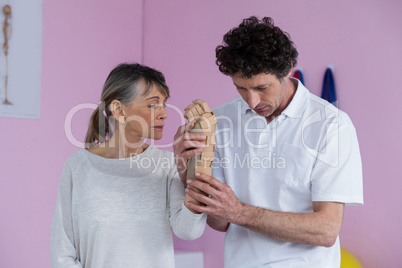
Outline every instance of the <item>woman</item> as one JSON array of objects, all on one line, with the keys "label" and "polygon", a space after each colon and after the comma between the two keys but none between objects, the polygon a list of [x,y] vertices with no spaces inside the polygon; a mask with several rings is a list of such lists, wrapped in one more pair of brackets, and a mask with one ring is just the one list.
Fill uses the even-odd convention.
[{"label": "woman", "polygon": [[99,106],[92,115],[86,138],[87,149],[83,149],[70,156],[66,162],[61,178],[55,212],[52,225],[51,250],[52,267],[83,267],[87,268],[118,267],[174,267],[173,242],[171,228],[177,236],[183,239],[195,239],[201,235],[205,227],[206,215],[192,213],[184,204],[185,192],[176,170],[173,154],[158,149],[145,143],[146,139],[161,139],[166,116],[165,105],[169,92],[163,74],[151,68],[137,64],[121,64],[112,71],[105,82]]}]

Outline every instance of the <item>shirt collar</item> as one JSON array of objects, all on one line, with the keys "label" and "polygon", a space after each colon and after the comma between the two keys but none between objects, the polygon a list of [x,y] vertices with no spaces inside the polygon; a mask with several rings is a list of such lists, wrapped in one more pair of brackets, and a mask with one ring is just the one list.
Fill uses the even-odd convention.
[{"label": "shirt collar", "polygon": [[[304,86],[298,79],[294,78],[289,78],[297,82],[297,87],[296,92],[292,100],[282,113],[283,114],[289,117],[294,118],[301,118],[303,112],[308,98],[308,91]],[[246,114],[247,112],[251,112],[255,114],[256,114],[256,112],[248,106],[247,102],[245,102],[243,98],[240,97],[241,101],[241,112],[242,114]]]},{"label": "shirt collar", "polygon": [[287,116],[293,118],[301,118],[307,102],[308,98],[308,92],[309,92],[299,80],[295,78],[289,78],[292,80],[297,82],[297,88],[292,100],[282,113]]},{"label": "shirt collar", "polygon": [[242,97],[239,97],[241,102],[241,112],[242,114],[246,114],[248,112],[252,112],[256,114],[256,113],[253,109],[252,110],[249,106],[244,100]]}]

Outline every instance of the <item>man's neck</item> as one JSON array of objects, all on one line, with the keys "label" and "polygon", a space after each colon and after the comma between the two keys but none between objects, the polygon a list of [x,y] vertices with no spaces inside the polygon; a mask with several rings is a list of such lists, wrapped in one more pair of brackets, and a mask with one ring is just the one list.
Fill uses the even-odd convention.
[{"label": "man's neck", "polygon": [[280,116],[282,113],[288,106],[292,100],[296,92],[297,88],[297,81],[293,80],[289,78],[285,78],[284,93],[285,95],[283,100],[279,107],[272,114],[267,117],[266,116],[267,124],[268,124],[273,121],[276,117]]}]

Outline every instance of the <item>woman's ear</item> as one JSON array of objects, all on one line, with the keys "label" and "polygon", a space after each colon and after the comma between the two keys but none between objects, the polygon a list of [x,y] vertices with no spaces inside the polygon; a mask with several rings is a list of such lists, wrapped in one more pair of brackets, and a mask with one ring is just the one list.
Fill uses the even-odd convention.
[{"label": "woman's ear", "polygon": [[125,123],[125,119],[124,114],[123,105],[120,101],[116,100],[113,100],[110,105],[110,109],[112,114],[116,121],[117,122],[121,123],[119,124],[123,124]]}]

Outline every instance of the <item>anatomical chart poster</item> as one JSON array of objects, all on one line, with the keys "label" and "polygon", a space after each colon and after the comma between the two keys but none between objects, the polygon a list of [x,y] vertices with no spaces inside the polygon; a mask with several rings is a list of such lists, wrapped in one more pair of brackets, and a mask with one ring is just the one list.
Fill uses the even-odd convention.
[{"label": "anatomical chart poster", "polygon": [[41,63],[42,18],[42,0],[0,0],[0,102],[0,116],[7,117],[30,118],[40,118]]}]

